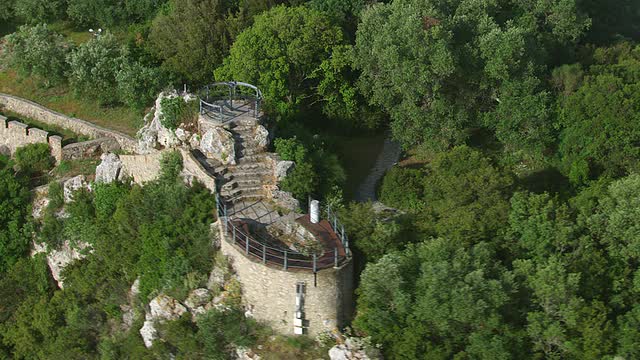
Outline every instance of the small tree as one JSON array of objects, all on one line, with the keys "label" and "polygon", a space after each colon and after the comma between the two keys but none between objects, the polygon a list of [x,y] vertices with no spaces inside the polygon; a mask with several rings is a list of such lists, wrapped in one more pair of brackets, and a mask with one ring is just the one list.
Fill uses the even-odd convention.
[{"label": "small tree", "polygon": [[16,16],[23,20],[24,22],[32,24],[43,23],[53,20],[61,19],[67,1],[61,0],[15,0],[14,11]]},{"label": "small tree", "polygon": [[31,26],[22,26],[17,32],[12,34],[7,37],[7,41],[10,62],[18,71],[24,75],[35,75],[44,79],[47,85],[51,83],[62,82],[65,78],[65,73],[68,69],[66,58],[72,47],[72,45],[66,41],[62,35],[56,33],[48,28],[46,24]]},{"label": "small tree", "polygon": [[96,99],[103,104],[111,104],[119,100],[116,76],[120,70],[124,59],[121,47],[114,36],[108,33],[91,40],[83,44],[67,58],[71,66],[70,79],[71,83],[78,93]]},{"label": "small tree", "polygon": [[17,149],[15,153],[15,158],[16,164],[20,171],[31,174],[35,174],[42,173],[51,169],[54,163],[54,160],[51,155],[47,144],[39,143],[41,144],[30,144]]},{"label": "small tree", "polygon": [[123,62],[119,71],[116,76],[117,86],[120,100],[128,106],[137,109],[141,109],[153,102],[155,97],[162,85],[162,78],[159,70],[155,68],[150,68],[143,65],[138,62]]}]

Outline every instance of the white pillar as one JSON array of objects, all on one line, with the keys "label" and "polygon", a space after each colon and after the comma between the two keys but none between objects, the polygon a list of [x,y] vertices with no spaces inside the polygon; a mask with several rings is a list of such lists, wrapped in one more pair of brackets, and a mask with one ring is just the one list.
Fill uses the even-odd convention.
[{"label": "white pillar", "polygon": [[318,200],[312,200],[310,204],[310,217],[311,223],[315,223],[313,224],[319,223],[320,219],[320,204]]}]

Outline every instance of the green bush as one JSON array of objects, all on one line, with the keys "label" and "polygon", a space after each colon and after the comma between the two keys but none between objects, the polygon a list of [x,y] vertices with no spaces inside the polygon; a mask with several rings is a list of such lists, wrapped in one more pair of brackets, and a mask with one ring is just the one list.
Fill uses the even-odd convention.
[{"label": "green bush", "polygon": [[121,46],[116,38],[108,33],[94,38],[78,47],[68,58],[70,65],[70,81],[77,94],[86,96],[97,100],[102,104],[113,104],[119,101],[118,85],[116,77],[126,59],[124,58]]},{"label": "green bush", "polygon": [[181,97],[175,97],[173,98],[165,98],[161,100],[163,116],[161,119],[161,124],[166,128],[174,130],[182,123],[187,123],[193,120],[197,113],[196,102],[187,102]]},{"label": "green bush", "polygon": [[129,107],[137,109],[142,109],[152,103],[162,86],[162,76],[159,69],[155,68],[147,67],[137,62],[130,60],[123,63],[116,77],[118,92],[121,101]]},{"label": "green bush", "polygon": [[62,0],[15,0],[14,11],[16,16],[25,22],[33,24],[40,23],[44,23],[61,18],[64,12],[66,1]]},{"label": "green bush", "polygon": [[41,143],[42,144],[30,144],[17,149],[15,153],[15,161],[17,166],[20,171],[31,176],[40,175],[52,168],[54,164],[54,160],[50,153],[49,145]]},{"label": "green bush", "polygon": [[35,75],[43,79],[48,83],[58,83],[65,80],[65,74],[69,67],[66,61],[67,54],[71,51],[72,45],[65,40],[63,36],[49,29],[46,24],[31,27],[27,26],[20,27],[19,31],[7,36],[7,42],[10,63],[21,73],[25,75]]}]

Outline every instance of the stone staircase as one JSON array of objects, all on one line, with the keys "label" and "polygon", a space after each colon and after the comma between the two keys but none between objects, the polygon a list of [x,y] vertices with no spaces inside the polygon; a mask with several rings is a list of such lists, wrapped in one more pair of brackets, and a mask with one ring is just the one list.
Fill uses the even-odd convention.
[{"label": "stone staircase", "polygon": [[219,164],[214,167],[214,170],[222,184],[220,195],[229,202],[254,201],[265,199],[263,184],[268,183],[274,174],[270,164],[266,160],[266,153],[257,143],[254,138],[254,130],[257,123],[254,119],[243,119],[236,121],[227,128],[233,135],[235,142],[236,160],[237,164],[234,166],[224,166]]}]

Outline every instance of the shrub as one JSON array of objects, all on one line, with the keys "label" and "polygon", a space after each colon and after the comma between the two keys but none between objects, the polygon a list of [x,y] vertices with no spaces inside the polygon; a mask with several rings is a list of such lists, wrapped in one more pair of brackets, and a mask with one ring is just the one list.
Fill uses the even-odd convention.
[{"label": "shrub", "polygon": [[54,164],[54,160],[50,153],[49,146],[46,144],[40,143],[42,144],[30,144],[17,149],[15,153],[15,159],[17,167],[20,171],[30,175],[34,175],[41,174],[51,169]]},{"label": "shrub", "polygon": [[197,112],[195,105],[195,102],[187,102],[181,97],[177,97],[173,98],[165,98],[161,100],[161,103],[163,115],[161,122],[164,127],[174,130],[182,123],[188,123],[193,119]]},{"label": "shrub", "polygon": [[27,23],[35,24],[48,22],[48,21],[60,19],[64,12],[65,2],[64,0],[16,0],[14,9],[15,15]]},{"label": "shrub", "polygon": [[116,76],[117,86],[121,101],[128,106],[137,109],[141,109],[153,102],[156,95],[162,87],[162,77],[160,71],[156,68],[147,67],[137,62],[123,62],[121,68]]},{"label": "shrub", "polygon": [[18,71],[24,75],[35,75],[40,77],[45,80],[47,84],[60,82],[65,79],[65,73],[68,69],[66,58],[72,47],[70,43],[66,42],[63,36],[51,30],[45,25],[27,26],[20,27],[19,31],[8,36],[7,41],[10,62]]},{"label": "shrub", "polygon": [[83,44],[69,56],[68,60],[71,68],[70,77],[70,82],[78,94],[84,95],[96,99],[103,104],[112,104],[118,102],[119,98],[118,93],[118,85],[116,80],[116,76],[119,71],[124,60],[121,47],[115,37],[108,33],[91,40]]}]

